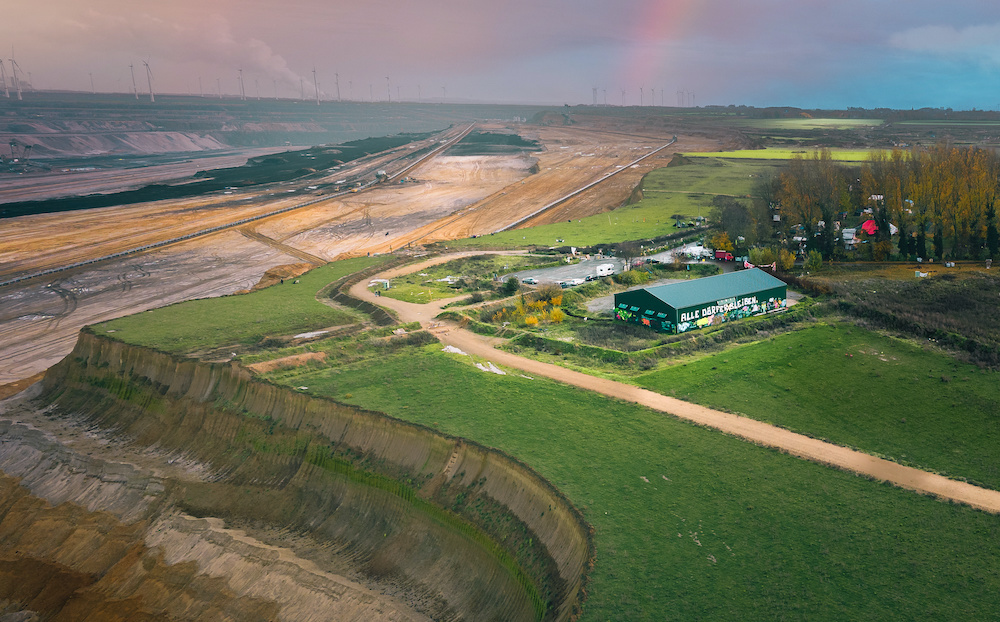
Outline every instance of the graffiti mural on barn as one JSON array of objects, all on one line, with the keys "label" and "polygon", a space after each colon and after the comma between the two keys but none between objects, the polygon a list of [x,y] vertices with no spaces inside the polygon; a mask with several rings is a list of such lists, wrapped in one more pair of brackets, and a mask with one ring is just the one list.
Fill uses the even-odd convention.
[{"label": "graffiti mural on barn", "polygon": [[627,305],[620,305],[615,311],[615,316],[618,320],[640,324],[654,329],[660,332],[674,332],[675,325],[670,320],[659,316],[665,316],[665,314],[655,314],[651,311],[641,313],[624,308]]},{"label": "graffiti mural on barn", "polygon": [[676,331],[680,333],[705,327],[724,322],[741,319],[777,310],[786,307],[786,300],[782,298],[771,297],[764,301],[759,301],[755,295],[738,300],[734,298],[722,300],[702,308],[689,312],[682,313]]}]

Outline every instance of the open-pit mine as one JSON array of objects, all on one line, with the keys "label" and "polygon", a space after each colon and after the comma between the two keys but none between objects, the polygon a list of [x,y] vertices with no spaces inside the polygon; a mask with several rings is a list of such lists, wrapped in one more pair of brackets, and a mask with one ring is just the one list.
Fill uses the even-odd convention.
[{"label": "open-pit mine", "polygon": [[[22,615],[17,620],[568,620],[580,615],[594,553],[590,526],[561,492],[515,458],[468,440],[264,382],[235,361],[201,360],[121,343],[86,327],[190,299],[229,295],[290,278],[331,260],[387,254],[416,255],[429,243],[494,233],[515,223],[540,224],[600,213],[626,203],[644,174],[669,162],[675,152],[741,146],[736,136],[722,131],[684,131],[659,121],[517,107],[344,105],[307,108],[296,104],[214,103],[166,96],[146,108],[110,97],[96,102],[57,96],[9,104],[0,126],[4,144],[33,145],[30,158],[6,156],[0,174],[0,386],[0,528],[0,614]],[[477,500],[476,511],[459,515],[448,510],[457,498]],[[618,173],[580,194],[558,201],[610,173]]]}]

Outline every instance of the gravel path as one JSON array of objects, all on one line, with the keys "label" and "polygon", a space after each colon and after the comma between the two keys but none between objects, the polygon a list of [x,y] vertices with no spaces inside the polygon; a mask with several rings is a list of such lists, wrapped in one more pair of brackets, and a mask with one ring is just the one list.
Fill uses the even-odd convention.
[{"label": "gravel path", "polygon": [[[875,457],[871,455],[812,438],[752,419],[715,410],[666,396],[638,387],[581,373],[555,365],[518,356],[494,348],[501,340],[475,334],[448,323],[438,323],[433,319],[450,300],[441,300],[426,305],[402,302],[384,297],[377,298],[367,290],[367,282],[362,281],[351,288],[351,295],[394,309],[403,322],[419,321],[425,328],[430,328],[442,343],[508,367],[635,403],[737,436],[758,444],[779,449],[795,456],[888,482],[900,487],[958,502],[993,513],[1000,513],[1000,491],[989,490]],[[417,270],[443,259],[405,267],[406,272]],[[389,272],[372,278],[389,278]]]}]

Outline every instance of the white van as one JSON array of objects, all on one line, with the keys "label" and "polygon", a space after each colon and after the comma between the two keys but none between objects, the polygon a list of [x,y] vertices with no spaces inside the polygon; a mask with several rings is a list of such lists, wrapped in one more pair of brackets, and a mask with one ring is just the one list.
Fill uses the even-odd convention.
[{"label": "white van", "polygon": [[614,264],[609,263],[605,264],[601,264],[596,267],[596,275],[599,277],[610,276],[614,274]]}]

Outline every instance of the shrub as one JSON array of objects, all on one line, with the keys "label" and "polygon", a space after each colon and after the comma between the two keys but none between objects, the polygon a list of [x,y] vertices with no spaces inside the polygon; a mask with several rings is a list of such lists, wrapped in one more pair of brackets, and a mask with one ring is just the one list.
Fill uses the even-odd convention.
[{"label": "shrub", "polygon": [[536,326],[539,322],[538,318],[534,316],[529,316],[524,319],[526,326]]},{"label": "shrub", "polygon": [[550,317],[551,321],[557,323],[561,323],[565,318],[565,313],[561,309],[555,308],[551,311]]},{"label": "shrub", "polygon": [[614,275],[613,279],[618,283],[622,285],[629,286],[639,285],[648,281],[650,277],[648,273],[637,270],[629,270],[624,272]]},{"label": "shrub", "polygon": [[807,271],[812,272],[819,270],[822,266],[822,256],[820,252],[816,250],[811,250],[808,254],[804,267]]},{"label": "shrub", "polygon": [[795,255],[786,249],[781,249],[778,256],[778,262],[780,267],[783,272],[788,272],[794,267]]},{"label": "shrub", "polygon": [[773,263],[778,259],[773,249],[765,247],[756,247],[749,250],[749,262],[755,265],[767,265]]},{"label": "shrub", "polygon": [[516,278],[510,278],[504,282],[503,292],[508,295],[513,295],[517,293],[520,288],[520,284]]}]

